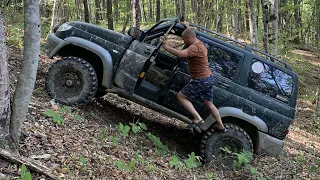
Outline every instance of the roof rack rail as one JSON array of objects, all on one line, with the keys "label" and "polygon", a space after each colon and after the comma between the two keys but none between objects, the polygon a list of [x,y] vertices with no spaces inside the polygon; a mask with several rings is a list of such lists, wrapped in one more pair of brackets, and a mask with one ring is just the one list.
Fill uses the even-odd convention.
[{"label": "roof rack rail", "polygon": [[262,51],[252,47],[246,44],[235,40],[231,38],[224,35],[220,34],[216,32],[205,28],[195,24],[190,24],[191,28],[192,27],[198,28],[198,30],[208,32],[214,35],[220,37],[218,38],[228,39],[226,40],[231,41],[237,45],[237,46],[242,48],[250,52],[254,51],[254,52],[262,54],[267,57],[265,58],[270,61],[275,62],[275,61],[279,63],[285,67],[287,69],[292,70],[292,67],[287,63],[273,56]]}]

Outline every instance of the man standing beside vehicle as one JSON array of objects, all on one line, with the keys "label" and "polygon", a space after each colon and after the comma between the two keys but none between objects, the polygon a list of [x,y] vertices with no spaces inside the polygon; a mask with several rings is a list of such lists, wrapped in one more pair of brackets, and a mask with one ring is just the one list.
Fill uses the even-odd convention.
[{"label": "man standing beside vehicle", "polygon": [[187,48],[182,50],[179,50],[169,46],[166,40],[166,37],[162,37],[162,47],[170,53],[180,58],[187,58],[188,64],[188,69],[191,79],[189,83],[187,83],[177,95],[177,98],[181,105],[194,117],[193,122],[188,125],[188,128],[193,128],[202,124],[204,121],[196,110],[192,104],[189,99],[200,98],[203,102],[206,107],[210,112],[217,122],[216,129],[223,132],[225,128],[223,124],[218,110],[212,102],[213,96],[213,78],[212,73],[209,67],[208,60],[208,54],[206,46],[197,38],[195,33],[186,20],[182,23],[186,28],[182,34],[182,38]]}]

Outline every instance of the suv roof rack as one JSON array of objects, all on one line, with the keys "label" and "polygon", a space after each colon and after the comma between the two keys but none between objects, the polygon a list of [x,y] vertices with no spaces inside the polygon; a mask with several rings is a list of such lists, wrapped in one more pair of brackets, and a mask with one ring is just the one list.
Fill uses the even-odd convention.
[{"label": "suv roof rack", "polygon": [[200,32],[203,31],[206,33],[210,33],[209,35],[213,36],[212,35],[212,34],[216,37],[225,41],[226,40],[230,41],[239,47],[244,49],[250,52],[259,53],[265,56],[267,60],[274,62],[278,62],[276,63],[279,64],[285,67],[286,69],[291,70],[292,70],[292,67],[287,63],[282,60],[279,59],[269,54],[257,49],[246,44],[233,39],[224,35],[220,34],[216,32],[205,28],[195,24],[190,24],[191,27],[199,28],[198,29]]}]

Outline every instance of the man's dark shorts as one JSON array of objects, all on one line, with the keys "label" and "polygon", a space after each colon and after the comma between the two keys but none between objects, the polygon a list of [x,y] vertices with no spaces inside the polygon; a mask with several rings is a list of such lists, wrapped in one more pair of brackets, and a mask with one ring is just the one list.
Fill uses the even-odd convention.
[{"label": "man's dark shorts", "polygon": [[190,99],[193,100],[200,100],[204,101],[205,100],[212,101],[213,99],[213,75],[209,76],[211,77],[200,79],[191,79],[189,83],[188,83],[182,88],[181,92]]}]

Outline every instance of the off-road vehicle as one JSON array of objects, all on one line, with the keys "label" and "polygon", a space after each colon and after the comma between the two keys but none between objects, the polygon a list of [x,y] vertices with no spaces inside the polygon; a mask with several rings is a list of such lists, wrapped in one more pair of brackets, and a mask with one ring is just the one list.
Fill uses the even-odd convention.
[{"label": "off-road vehicle", "polygon": [[[192,116],[178,103],[176,96],[183,86],[190,80],[186,60],[175,57],[161,48],[160,36],[168,35],[172,46],[181,49],[185,48],[180,36],[185,28],[176,18],[164,19],[147,29],[141,30],[132,27],[124,34],[116,32],[83,22],[68,22],[59,26],[47,37],[46,50],[49,57],[57,56],[61,59],[52,64],[47,73],[45,83],[48,94],[58,102],[68,105],[79,105],[88,103],[92,98],[111,92],[169,116],[171,116],[190,124]],[[239,152],[243,150],[253,152],[263,151],[275,155],[281,153],[285,140],[295,116],[298,84],[298,77],[287,63],[238,41],[197,25],[191,24],[195,31],[197,36],[208,48],[209,65],[214,75],[214,94],[213,102],[218,108],[223,121],[227,129],[225,133],[217,132],[213,127],[216,122],[200,100],[191,100],[201,116],[205,118],[205,123],[196,129],[203,134],[200,151],[203,160],[208,163],[221,155],[225,156],[226,149],[232,152]]]}]

